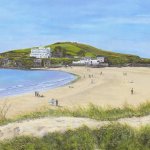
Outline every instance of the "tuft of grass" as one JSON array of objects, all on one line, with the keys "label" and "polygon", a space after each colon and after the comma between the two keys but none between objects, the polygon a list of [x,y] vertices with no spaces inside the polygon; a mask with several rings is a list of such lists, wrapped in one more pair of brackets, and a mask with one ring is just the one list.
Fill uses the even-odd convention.
[{"label": "tuft of grass", "polygon": [[141,128],[138,135],[138,142],[142,143],[140,144],[143,145],[148,149],[149,148],[150,150],[150,126],[145,126]]},{"label": "tuft of grass", "polygon": [[115,124],[111,124],[107,126],[105,126],[103,127],[98,130],[96,129],[94,132],[94,134],[97,140],[97,143],[101,149],[112,150],[112,149],[115,150],[130,149],[135,150],[136,141],[135,138],[135,131],[130,127],[126,125]]}]

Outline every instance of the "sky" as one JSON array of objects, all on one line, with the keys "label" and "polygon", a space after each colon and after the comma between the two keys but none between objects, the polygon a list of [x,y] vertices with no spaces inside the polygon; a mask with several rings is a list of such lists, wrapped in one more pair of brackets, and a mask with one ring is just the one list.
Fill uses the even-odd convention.
[{"label": "sky", "polygon": [[91,45],[102,49],[124,53],[136,54],[142,57],[150,57],[150,0],[82,0],[10,0],[0,0],[0,36],[1,34],[0,43],[0,52],[8,50],[31,47],[36,46],[42,46],[50,44],[57,42],[66,41],[71,41],[83,43]]}]

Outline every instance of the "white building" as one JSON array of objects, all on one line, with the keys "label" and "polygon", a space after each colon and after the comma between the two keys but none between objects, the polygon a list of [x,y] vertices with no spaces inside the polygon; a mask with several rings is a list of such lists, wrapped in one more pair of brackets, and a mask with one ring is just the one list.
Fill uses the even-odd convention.
[{"label": "white building", "polygon": [[98,56],[97,59],[99,62],[104,63],[105,61],[105,57],[101,56]]},{"label": "white building", "polygon": [[91,59],[89,56],[87,59],[87,57],[80,59],[82,60],[77,61],[73,61],[73,65],[86,65],[90,66],[95,65],[99,65],[103,63],[105,63],[105,57],[101,56],[100,56],[95,59]]},{"label": "white building", "polygon": [[41,58],[50,58],[51,56],[51,49],[50,48],[40,47],[38,48],[32,48],[31,50],[30,57]]}]

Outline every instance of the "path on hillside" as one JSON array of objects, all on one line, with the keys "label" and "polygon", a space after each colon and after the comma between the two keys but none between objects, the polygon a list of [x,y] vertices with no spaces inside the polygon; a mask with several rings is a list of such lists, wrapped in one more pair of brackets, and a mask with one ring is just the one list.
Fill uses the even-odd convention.
[{"label": "path on hillside", "polygon": [[[88,126],[90,128],[100,128],[100,127],[110,123],[110,121],[99,121],[87,118],[66,117],[45,117],[45,118],[29,120],[26,120],[18,122],[10,123],[6,125],[2,126],[0,126],[0,140],[9,139],[10,139],[17,136],[24,135],[28,135],[32,136],[41,137],[47,134],[47,133],[59,131],[57,132],[63,132],[69,129],[75,129],[80,127],[84,125]],[[112,121],[114,122],[118,122],[123,124],[125,123],[133,127],[139,127],[143,125],[150,125],[150,115],[148,116],[140,117],[126,118],[120,119],[116,121]]]}]

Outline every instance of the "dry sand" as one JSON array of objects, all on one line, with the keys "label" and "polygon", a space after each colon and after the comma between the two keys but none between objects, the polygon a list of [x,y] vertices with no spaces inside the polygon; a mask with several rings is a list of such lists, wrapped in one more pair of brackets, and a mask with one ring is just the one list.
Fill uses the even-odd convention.
[{"label": "dry sand", "polygon": [[[1,126],[0,127],[0,140],[9,139],[10,139],[17,136],[28,136],[41,137],[49,133],[54,132],[63,132],[70,129],[72,130],[80,127],[84,125],[85,125],[90,128],[99,128],[110,123],[109,121],[98,121],[86,118],[65,117],[51,118],[45,117],[47,118],[36,119],[34,120],[26,120],[21,122],[11,123],[7,125]],[[122,124],[127,124],[133,127],[137,127],[136,128],[140,127],[144,125],[150,125],[150,115],[148,116],[143,117],[135,118],[137,117],[132,118],[128,118],[120,119],[117,121],[115,122],[118,122]]]},{"label": "dry sand", "polygon": [[[42,93],[45,97],[41,98],[34,97],[34,93],[25,94],[11,97],[0,100],[0,105],[5,102],[2,100],[6,100],[12,105],[6,117],[13,117],[17,115],[39,110],[49,105],[48,102],[49,99],[54,98],[59,100],[59,105],[63,107],[71,107],[75,108],[75,106],[82,106],[86,107],[90,103],[101,106],[105,107],[109,105],[109,106],[114,107],[119,107],[123,106],[123,104],[127,103],[133,105],[137,105],[146,101],[150,101],[150,68],[134,68],[130,67],[122,68],[92,68],[88,69],[84,67],[74,67],[70,68],[61,68],[56,70],[61,70],[73,73],[79,75],[81,78],[77,81],[69,85],[50,90]],[[131,88],[134,88],[134,93],[132,96],[130,92]],[[93,78],[89,78],[89,75],[93,75]],[[127,73],[127,76],[123,75],[124,72]],[[101,71],[103,74],[101,75]]]}]

